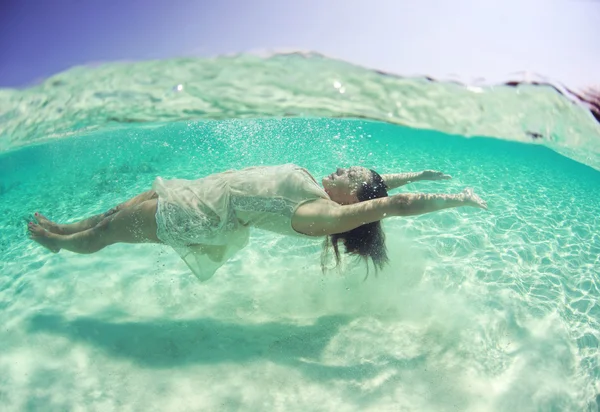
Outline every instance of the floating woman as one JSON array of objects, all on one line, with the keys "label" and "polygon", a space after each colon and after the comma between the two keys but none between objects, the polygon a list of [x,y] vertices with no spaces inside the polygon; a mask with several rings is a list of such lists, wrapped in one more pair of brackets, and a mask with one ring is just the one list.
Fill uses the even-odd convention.
[{"label": "floating woman", "polygon": [[338,264],[340,260],[339,241],[343,244],[346,253],[362,257],[380,270],[388,261],[385,240],[380,221],[385,218],[416,215],[463,206],[487,209],[487,203],[468,188],[458,194],[438,194],[404,193],[388,196],[388,191],[408,183],[421,180],[446,180],[452,178],[440,172],[428,170],[423,172],[380,175],[375,171],[362,167],[338,168],[334,173],[322,178],[322,188],[307,170],[291,163],[278,166],[264,166],[226,171],[195,180],[156,178],[151,189],[102,214],[71,224],[57,224],[35,212],[38,223],[29,222],[28,227],[30,238],[55,253],[62,249],[85,254],[93,253],[115,243],[160,243],[172,246],[200,280],[207,280],[229,259],[247,244],[251,227],[288,235],[318,237],[325,237],[324,251],[332,247]]}]

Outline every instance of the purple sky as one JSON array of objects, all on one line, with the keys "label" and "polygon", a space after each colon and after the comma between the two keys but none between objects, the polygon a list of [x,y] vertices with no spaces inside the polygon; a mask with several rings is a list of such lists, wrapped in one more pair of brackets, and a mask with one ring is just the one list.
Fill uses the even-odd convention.
[{"label": "purple sky", "polygon": [[315,50],[356,63],[405,75],[422,74],[444,77],[454,74],[467,81],[479,77],[495,80],[505,79],[512,73],[525,70],[539,73],[575,86],[600,82],[600,2],[593,0],[508,0],[495,2],[475,0],[456,1],[428,0],[423,2],[395,0],[278,0],[223,0],[215,1],[193,0],[0,0],[0,88],[27,85],[74,65],[104,61],[150,59],[195,55],[202,56],[261,49],[290,49]]}]

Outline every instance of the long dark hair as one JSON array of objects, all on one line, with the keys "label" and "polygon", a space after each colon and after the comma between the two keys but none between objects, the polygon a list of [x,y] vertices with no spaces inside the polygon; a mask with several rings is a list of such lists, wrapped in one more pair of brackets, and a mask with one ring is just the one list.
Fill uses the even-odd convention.
[{"label": "long dark hair", "polygon": [[[367,262],[367,276],[369,258],[372,262],[376,272],[384,267],[389,260],[385,243],[385,235],[382,229],[381,222],[378,221],[362,225],[349,231],[328,236],[325,240],[322,258],[322,268],[324,272],[329,248],[332,245],[336,263],[336,267],[340,262],[340,253],[338,247],[338,243],[341,239],[345,247],[345,252],[352,255],[359,256]],[[375,170],[370,170],[371,174],[371,181],[363,182],[357,193],[358,201],[365,201],[388,196],[387,187],[382,177]]]}]

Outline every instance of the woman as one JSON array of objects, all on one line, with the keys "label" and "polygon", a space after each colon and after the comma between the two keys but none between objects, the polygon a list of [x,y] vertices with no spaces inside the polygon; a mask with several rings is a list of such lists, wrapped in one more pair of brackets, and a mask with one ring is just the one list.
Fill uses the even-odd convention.
[{"label": "woman", "polygon": [[396,188],[412,181],[451,179],[447,175],[434,171],[415,173],[381,175],[362,166],[340,169],[322,179],[322,189],[307,170],[292,164],[279,166],[257,167],[227,171],[196,180],[164,180],[159,177],[155,179],[152,190],[143,193],[103,214],[72,224],[65,225],[53,223],[39,213],[34,214],[39,224],[30,222],[28,226],[31,238],[55,253],[63,249],[79,253],[93,253],[113,243],[162,243],[172,246],[200,280],[208,280],[216,270],[247,243],[250,226],[287,235],[326,236],[325,251],[332,245],[338,264],[339,260],[338,243],[341,239],[347,253],[370,259],[378,270],[388,261],[380,220],[387,217],[417,215],[452,207],[469,206],[486,209],[488,204],[468,189],[459,194],[399,194],[388,197],[387,190]]}]

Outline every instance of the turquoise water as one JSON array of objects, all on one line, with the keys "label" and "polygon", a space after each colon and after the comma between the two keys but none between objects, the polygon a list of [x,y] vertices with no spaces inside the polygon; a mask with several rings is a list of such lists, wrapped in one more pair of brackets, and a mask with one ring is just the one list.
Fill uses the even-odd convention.
[{"label": "turquoise water", "polygon": [[[508,140],[547,145],[556,151],[600,170],[600,126],[589,112],[549,86],[522,85],[513,88],[481,82],[470,86],[447,82],[432,82],[424,78],[409,78],[386,75],[312,53],[278,54],[265,58],[249,55],[240,55],[207,59],[189,58],[127,63],[107,63],[93,67],[76,67],[56,75],[36,86],[24,90],[0,89],[0,150],[8,150],[52,139],[83,134],[90,131],[138,123],[181,120],[309,116],[365,118],[466,136],[489,136]],[[560,90],[565,89],[558,83],[553,86]],[[542,137],[533,141],[532,135]]]},{"label": "turquoise water", "polygon": [[[47,113],[32,113],[28,132],[6,144],[6,129],[27,126],[3,117],[5,151],[0,158],[0,402],[4,410],[329,410],[594,411],[600,385],[598,274],[600,270],[600,172],[582,160],[592,147],[571,145],[567,133],[554,139],[565,148],[559,154],[548,140],[531,144],[497,138],[465,137],[431,130],[356,119],[298,118],[172,121],[148,115],[149,124],[99,123],[97,130],[73,126],[70,115],[60,121],[66,131],[46,139],[52,120]],[[364,281],[365,267],[346,259],[341,273],[320,271],[321,241],[254,231],[249,245],[206,283],[199,283],[172,249],[158,245],[114,245],[92,255],[50,254],[26,237],[26,223],[36,210],[59,222],[71,222],[105,210],[149,188],[155,176],[194,178],[229,168],[286,163],[299,163],[319,178],[340,166],[363,165],[383,173],[437,169],[454,176],[451,181],[414,183],[397,190],[456,193],[469,185],[488,202],[489,210],[455,209],[417,217],[388,219],[384,223],[391,260],[388,269]],[[565,124],[565,130],[581,130],[593,124]],[[229,117],[251,117],[232,109]],[[564,155],[569,150],[580,163]],[[591,143],[596,135],[584,134]]]},{"label": "turquoise water", "polygon": [[[313,407],[341,410],[405,408],[417,410],[579,410],[594,398],[599,375],[597,350],[600,189],[600,173],[542,147],[488,139],[470,139],[364,121],[317,119],[173,123],[61,141],[13,152],[2,157],[2,180],[6,182],[2,201],[2,329],[3,403],[16,410],[51,405],[54,410],[74,409],[84,404],[101,410],[121,406],[155,410],[177,409],[189,404],[210,409]],[[319,177],[338,165],[360,164],[385,172],[435,168],[454,175],[453,181],[417,183],[403,189],[455,193],[470,185],[488,201],[491,211],[455,210],[385,222],[392,262],[387,270],[363,283],[364,267],[349,267],[344,275],[321,275],[319,265],[320,242],[255,232],[250,245],[206,284],[199,284],[176,255],[162,245],[115,245],[93,255],[49,254],[26,238],[25,223],[32,211],[41,210],[54,220],[67,222],[100,212],[148,188],[155,176],[192,178],[227,168],[283,162],[301,163]]]}]

